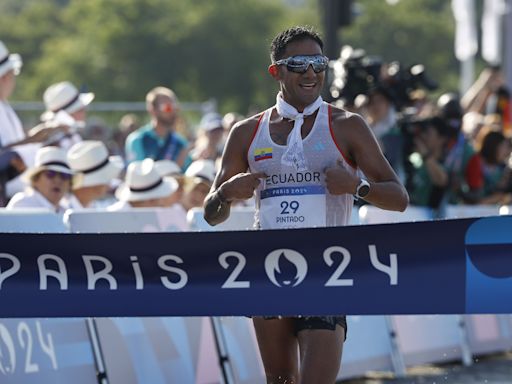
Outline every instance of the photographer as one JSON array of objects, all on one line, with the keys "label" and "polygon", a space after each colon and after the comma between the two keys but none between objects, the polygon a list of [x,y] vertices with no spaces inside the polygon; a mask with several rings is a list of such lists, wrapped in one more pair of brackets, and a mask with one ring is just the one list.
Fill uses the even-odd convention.
[{"label": "photographer", "polygon": [[403,179],[403,142],[401,133],[397,121],[397,113],[394,102],[394,98],[391,90],[383,85],[378,85],[368,91],[368,98],[364,110],[364,115],[378,141],[385,156],[396,173]]},{"label": "photographer", "polygon": [[452,134],[450,128],[443,119],[435,117],[410,123],[416,132],[413,137],[414,151],[409,158],[412,166],[412,173],[410,176],[408,188],[412,204],[420,206],[426,206],[435,209],[439,208],[449,185],[449,176],[444,164],[448,143]]}]

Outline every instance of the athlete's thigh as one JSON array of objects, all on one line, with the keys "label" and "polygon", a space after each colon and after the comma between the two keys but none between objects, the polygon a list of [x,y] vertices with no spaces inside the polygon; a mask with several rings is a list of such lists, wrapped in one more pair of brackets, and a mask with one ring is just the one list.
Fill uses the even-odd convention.
[{"label": "athlete's thigh", "polygon": [[261,317],[255,317],[253,320],[259,348],[261,356],[267,377],[268,382],[273,382],[277,383],[281,382],[294,383],[298,382],[298,348],[297,339],[294,333],[294,324],[292,318],[285,318],[265,319]]},{"label": "athlete's thigh", "polygon": [[310,384],[314,383],[323,384],[334,384],[340,367],[343,347],[343,343],[345,338],[345,329],[337,324],[335,330],[321,329],[306,329],[299,332],[298,337],[300,352],[301,370],[300,368],[301,384]]}]

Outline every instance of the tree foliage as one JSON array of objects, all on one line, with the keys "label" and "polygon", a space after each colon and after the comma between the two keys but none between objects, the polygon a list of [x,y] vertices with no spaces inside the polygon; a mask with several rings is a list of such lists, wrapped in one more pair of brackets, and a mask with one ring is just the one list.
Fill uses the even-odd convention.
[{"label": "tree foliage", "polygon": [[368,55],[375,55],[381,57],[385,62],[398,61],[404,66],[408,66],[420,63],[425,65],[427,74],[438,82],[443,90],[457,90],[458,65],[453,52],[454,21],[451,11],[451,2],[443,0],[402,0],[391,6],[386,1],[358,0],[360,14],[349,28],[343,30],[341,38],[344,44],[348,44],[356,48],[363,48]]},{"label": "tree foliage", "polygon": [[[41,100],[44,89],[54,82],[68,80],[95,92],[98,100],[142,101],[148,90],[157,85],[164,85],[174,89],[182,101],[202,101],[213,98],[217,100],[221,111],[235,110],[244,113],[253,108],[265,108],[273,102],[277,84],[267,75],[270,41],[277,32],[292,25],[309,24],[322,31],[320,0],[186,0],[3,0],[0,4],[0,37],[12,51],[22,54],[25,64],[14,97],[18,100]],[[448,2],[441,0],[403,0],[393,7],[383,1],[358,0],[362,12],[350,27],[340,30],[341,41],[364,49],[370,54],[381,55],[386,61],[399,60],[405,64],[424,63],[429,73],[440,82],[451,86],[456,83],[457,65],[453,56],[453,22]]]}]

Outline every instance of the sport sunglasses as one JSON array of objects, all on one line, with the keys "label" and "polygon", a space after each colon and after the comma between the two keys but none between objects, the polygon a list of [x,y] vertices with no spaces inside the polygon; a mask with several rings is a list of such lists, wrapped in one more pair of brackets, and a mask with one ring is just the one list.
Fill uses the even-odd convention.
[{"label": "sport sunglasses", "polygon": [[311,64],[315,73],[319,73],[324,71],[327,69],[329,60],[326,56],[320,55],[298,55],[276,61],[275,65],[286,65],[287,69],[292,72],[299,73],[305,73],[308,69]]}]

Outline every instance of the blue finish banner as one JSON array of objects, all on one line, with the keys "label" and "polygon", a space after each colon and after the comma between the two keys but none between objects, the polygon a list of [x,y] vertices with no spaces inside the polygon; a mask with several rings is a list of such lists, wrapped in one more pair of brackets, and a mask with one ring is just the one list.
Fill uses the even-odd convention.
[{"label": "blue finish banner", "polygon": [[326,228],[260,231],[108,234],[0,234],[0,317],[163,316],[383,314],[427,314],[512,313],[512,216],[485,218]]}]

